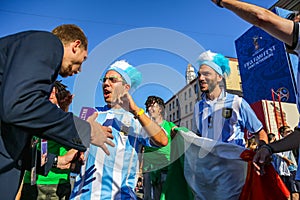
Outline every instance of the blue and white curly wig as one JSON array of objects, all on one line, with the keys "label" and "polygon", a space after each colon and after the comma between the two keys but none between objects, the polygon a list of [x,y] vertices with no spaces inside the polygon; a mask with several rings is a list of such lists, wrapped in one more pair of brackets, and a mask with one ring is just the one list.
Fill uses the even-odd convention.
[{"label": "blue and white curly wig", "polygon": [[132,89],[134,89],[138,87],[142,81],[142,74],[134,67],[124,60],[120,60],[113,63],[105,72],[105,74],[109,71],[113,70],[114,71],[118,72],[123,78],[127,84],[129,84]]},{"label": "blue and white curly wig", "polygon": [[199,67],[200,69],[202,65],[206,65],[210,67],[223,77],[228,77],[230,73],[229,59],[222,55],[217,53],[214,53],[209,50],[200,54],[198,58]]}]

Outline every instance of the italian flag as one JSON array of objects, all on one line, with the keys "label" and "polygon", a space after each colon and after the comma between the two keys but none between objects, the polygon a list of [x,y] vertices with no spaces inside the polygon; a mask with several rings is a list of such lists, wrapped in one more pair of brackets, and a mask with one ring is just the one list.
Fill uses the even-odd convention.
[{"label": "italian flag", "polygon": [[266,173],[262,176],[256,175],[252,161],[255,152],[234,144],[221,142],[201,137],[190,131],[178,131],[177,135],[172,139],[171,154],[171,164],[169,168],[167,179],[163,189],[161,200],[191,199],[208,200],[214,199],[219,200],[255,200],[259,199],[270,200],[286,200],[289,196],[289,192],[275,170],[272,164],[268,165],[265,169]]}]

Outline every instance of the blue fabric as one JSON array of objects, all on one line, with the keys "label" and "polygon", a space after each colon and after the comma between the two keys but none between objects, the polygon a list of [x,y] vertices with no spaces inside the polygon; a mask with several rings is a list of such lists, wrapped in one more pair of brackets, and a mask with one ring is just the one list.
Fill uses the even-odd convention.
[{"label": "blue fabric", "polygon": [[121,69],[116,67],[111,67],[106,71],[112,70],[117,72],[125,79],[126,83],[130,85],[131,87],[131,80],[129,76],[125,73],[126,72]]},{"label": "blue fabric", "polygon": [[123,187],[122,187],[120,191],[116,194],[114,200],[137,200],[135,193],[134,194],[133,189],[127,186]]},{"label": "blue fabric", "polygon": [[[82,168],[81,173],[76,179],[74,189],[71,195],[71,199],[91,199],[95,200],[99,199],[128,199],[127,197],[134,199],[132,196],[133,190],[136,184],[136,175],[139,169],[139,165],[138,154],[140,145],[150,146],[150,140],[138,120],[134,119],[132,114],[122,109],[109,109],[107,106],[96,109],[99,111],[97,121],[102,125],[111,127],[114,138],[113,141],[116,147],[107,146],[111,155],[107,156],[101,148],[91,145],[89,149],[86,153],[86,165]],[[91,174],[91,178],[86,178],[94,165],[96,170]]]},{"label": "blue fabric", "polygon": [[194,112],[193,121],[194,126],[193,127],[193,131],[204,137],[228,143],[233,143],[237,144],[241,146],[245,146],[244,131],[245,127],[250,133],[256,133],[262,129],[262,123],[259,121],[254,112],[246,101],[240,97],[236,95],[230,94],[223,91],[218,99],[214,101],[210,101],[206,99],[205,94],[202,96],[202,100],[196,103]]},{"label": "blue fabric", "polygon": [[210,67],[218,73],[219,75],[223,76],[223,73],[221,67],[214,63],[213,61],[209,61],[205,60],[206,61],[203,61],[199,63],[200,67],[200,69],[202,65],[206,65]]}]

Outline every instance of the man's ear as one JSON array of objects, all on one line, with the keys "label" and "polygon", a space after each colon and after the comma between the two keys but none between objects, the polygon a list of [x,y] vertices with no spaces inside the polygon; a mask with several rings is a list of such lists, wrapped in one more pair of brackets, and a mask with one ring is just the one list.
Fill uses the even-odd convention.
[{"label": "man's ear", "polygon": [[129,84],[125,84],[125,90],[128,92],[130,89],[131,88]]},{"label": "man's ear", "polygon": [[218,83],[221,83],[223,79],[223,77],[221,75],[217,74],[217,79]]},{"label": "man's ear", "polygon": [[72,51],[75,52],[76,52],[76,50],[80,48],[81,42],[80,40],[75,40],[72,44]]}]

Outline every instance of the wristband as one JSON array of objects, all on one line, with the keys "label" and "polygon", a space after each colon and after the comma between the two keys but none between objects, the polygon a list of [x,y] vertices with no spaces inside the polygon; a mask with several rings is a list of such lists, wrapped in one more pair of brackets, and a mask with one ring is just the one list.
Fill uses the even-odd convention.
[{"label": "wristband", "polygon": [[141,107],[139,111],[134,117],[136,119],[138,119],[144,112],[144,111]]},{"label": "wristband", "polygon": [[273,154],[273,149],[270,145],[266,144],[263,145],[259,148],[264,148],[268,149],[269,153],[272,154]]},{"label": "wristband", "polygon": [[53,162],[52,166],[53,168],[57,168],[58,160],[58,156],[55,156]]},{"label": "wristband", "polygon": [[216,3],[216,5],[220,7],[220,8],[224,8],[223,7],[221,4],[222,0],[217,0]]}]

